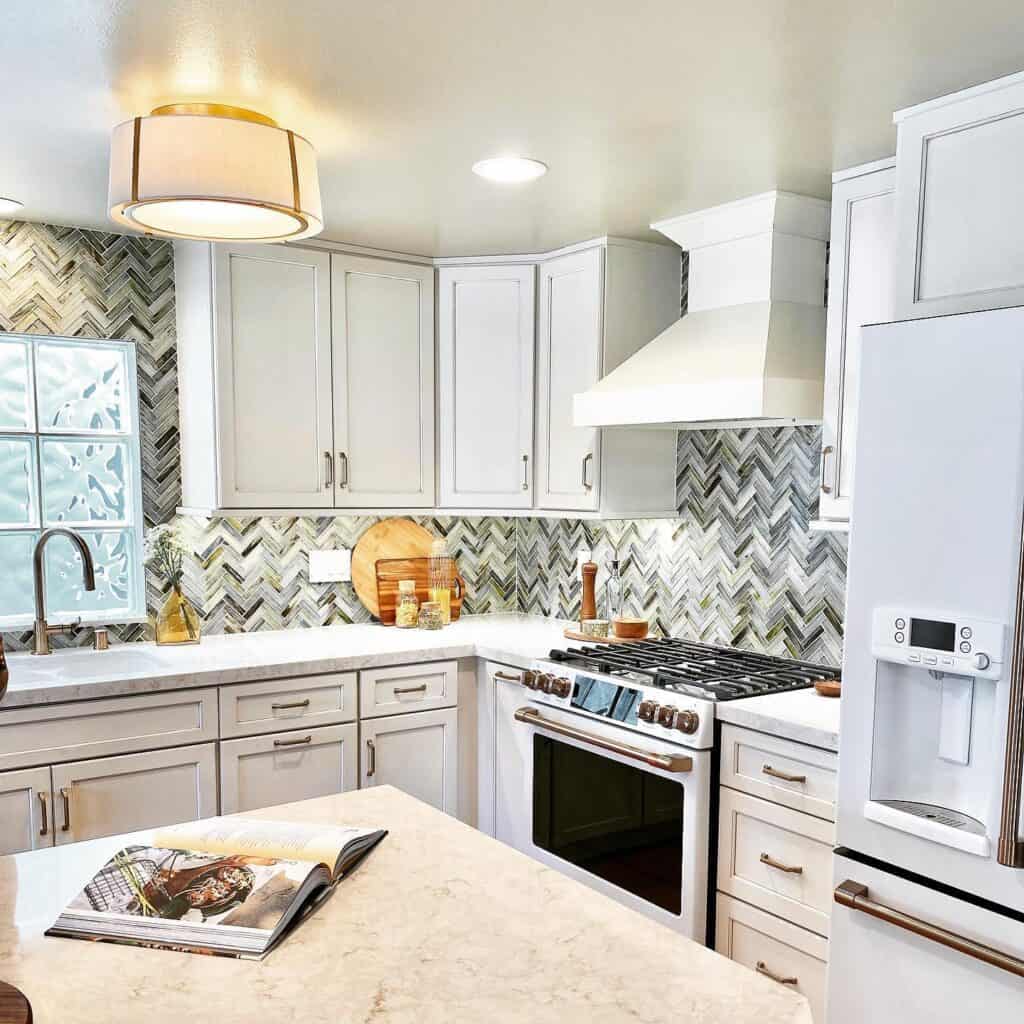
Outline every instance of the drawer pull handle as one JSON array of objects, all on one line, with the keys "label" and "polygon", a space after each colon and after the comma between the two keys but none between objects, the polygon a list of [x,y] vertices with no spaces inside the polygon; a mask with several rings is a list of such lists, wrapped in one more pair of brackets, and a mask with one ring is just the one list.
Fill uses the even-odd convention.
[{"label": "drawer pull handle", "polygon": [[70,795],[68,787],[61,787],[59,791],[62,799],[63,807],[63,816],[64,820],[60,830],[63,832],[70,831],[71,826],[70,819]]},{"label": "drawer pull handle", "polygon": [[393,692],[396,696],[400,695],[416,693],[426,693],[427,688],[427,684],[424,683],[416,686],[406,687],[398,687],[394,688]]},{"label": "drawer pull handle", "polygon": [[48,816],[46,794],[40,791],[37,795],[40,804],[41,820],[41,826],[39,832],[40,837],[48,835]]},{"label": "drawer pull handle", "polygon": [[768,968],[764,961],[758,961],[756,965],[756,972],[767,977],[776,982],[783,985],[796,986],[799,979],[795,976],[784,976],[776,974]]},{"label": "drawer pull handle", "polygon": [[516,683],[523,683],[523,675],[514,675],[505,673],[501,671],[494,671],[494,678]]},{"label": "drawer pull handle", "polygon": [[312,737],[310,733],[304,737],[288,740],[274,740],[272,744],[276,747],[288,747],[309,744],[311,743]]},{"label": "drawer pull handle", "polygon": [[785,781],[798,784],[805,784],[807,780],[806,775],[796,775],[783,772],[772,767],[771,765],[765,764],[762,768],[763,774]]},{"label": "drawer pull handle", "polygon": [[271,703],[271,710],[273,711],[303,708],[310,706],[310,699],[308,698],[301,701],[282,703]]},{"label": "drawer pull handle", "polygon": [[800,866],[787,865],[774,859],[771,855],[766,852],[762,852],[759,859],[761,863],[780,871],[788,874],[801,875],[804,869]]},{"label": "drawer pull handle", "polygon": [[368,756],[368,765],[366,774],[367,778],[374,776],[376,767],[376,757],[374,741],[368,738],[366,741]]}]

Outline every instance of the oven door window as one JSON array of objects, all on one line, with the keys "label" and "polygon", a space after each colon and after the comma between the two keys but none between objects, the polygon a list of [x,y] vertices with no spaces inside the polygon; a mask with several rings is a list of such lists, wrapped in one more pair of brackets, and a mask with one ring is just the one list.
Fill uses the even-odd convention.
[{"label": "oven door window", "polygon": [[683,785],[639,768],[626,765],[591,751],[535,734],[533,741],[533,842],[536,846],[672,914],[681,914],[683,878]]}]

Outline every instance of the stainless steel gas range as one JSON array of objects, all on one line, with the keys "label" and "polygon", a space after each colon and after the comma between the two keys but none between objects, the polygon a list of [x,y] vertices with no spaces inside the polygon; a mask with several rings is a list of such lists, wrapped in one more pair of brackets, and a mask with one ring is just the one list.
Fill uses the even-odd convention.
[{"label": "stainless steel gas range", "polygon": [[635,643],[585,646],[556,650],[519,676],[513,748],[501,751],[499,770],[506,781],[512,842],[528,854],[699,941],[705,941],[716,703],[797,689],[839,675],[835,668],[674,639],[652,639]]}]

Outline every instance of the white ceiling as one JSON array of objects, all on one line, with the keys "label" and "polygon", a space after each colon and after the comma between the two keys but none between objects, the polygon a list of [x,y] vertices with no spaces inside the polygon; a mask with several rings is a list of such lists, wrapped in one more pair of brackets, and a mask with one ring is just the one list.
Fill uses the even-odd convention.
[{"label": "white ceiling", "polygon": [[[775,187],[821,196],[829,195],[830,170],[889,155],[895,148],[892,110],[1024,68],[1017,0],[433,0],[6,0],[0,13],[4,52],[0,72],[0,192],[24,200],[28,219],[110,228],[105,209],[109,130],[115,123],[172,101],[212,100],[254,107],[308,137],[318,149],[327,238],[429,255],[539,251],[604,233],[649,238],[648,222]],[[500,188],[470,174],[474,160],[506,151],[533,156],[550,164],[549,175],[532,184]]]}]

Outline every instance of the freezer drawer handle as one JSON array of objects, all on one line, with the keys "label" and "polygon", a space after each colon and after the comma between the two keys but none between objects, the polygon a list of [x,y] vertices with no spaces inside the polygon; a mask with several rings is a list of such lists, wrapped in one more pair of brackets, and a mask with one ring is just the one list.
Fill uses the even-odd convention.
[{"label": "freezer drawer handle", "polygon": [[798,985],[799,978],[795,976],[782,976],[775,973],[768,968],[764,961],[758,961],[756,964],[756,972],[763,975],[780,984],[794,986]]},{"label": "freezer drawer handle", "polygon": [[798,784],[805,784],[807,780],[807,775],[798,775],[785,773],[772,767],[771,765],[765,764],[762,768],[762,773],[771,777],[785,781]]},{"label": "freezer drawer handle", "polygon": [[834,901],[840,905],[866,914],[1006,971],[1019,977],[1024,977],[1024,960],[984,945],[942,928],[871,900],[866,886],[851,880],[845,880],[834,890]]},{"label": "freezer drawer handle", "polygon": [[759,858],[760,862],[772,868],[788,874],[802,875],[804,870],[802,866],[793,866],[785,864],[776,860],[767,852],[762,852]]},{"label": "freezer drawer handle", "polygon": [[528,707],[516,709],[514,716],[515,720],[554,734],[581,741],[589,745],[639,761],[664,771],[675,773],[686,773],[691,771],[693,766],[692,758],[686,756],[657,754],[584,731],[544,717],[537,711]]}]

